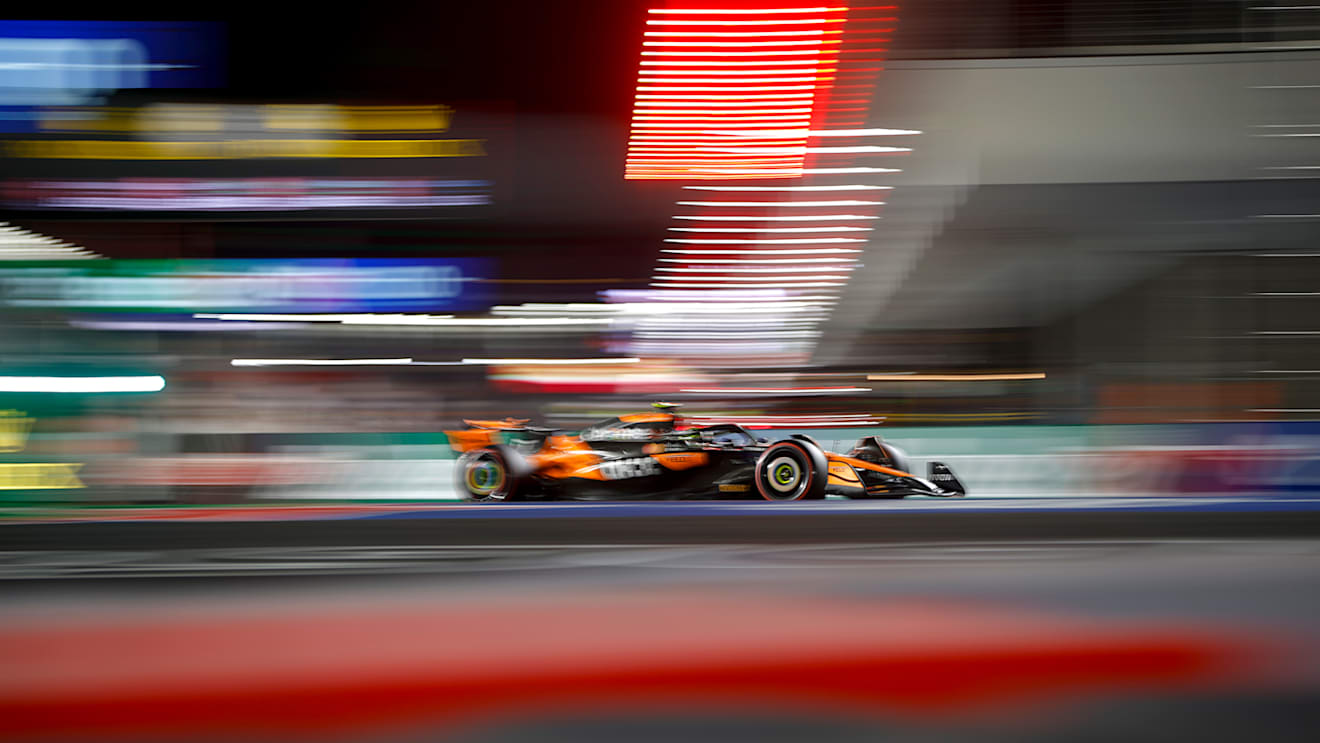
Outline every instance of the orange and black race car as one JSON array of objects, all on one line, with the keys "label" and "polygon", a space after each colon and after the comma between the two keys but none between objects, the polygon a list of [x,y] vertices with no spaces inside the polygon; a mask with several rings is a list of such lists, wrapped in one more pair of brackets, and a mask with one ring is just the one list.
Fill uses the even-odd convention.
[{"label": "orange and black race car", "polygon": [[960,497],[966,494],[963,485],[946,465],[931,461],[927,479],[908,473],[905,454],[876,435],[862,438],[847,456],[827,451],[808,436],[796,435],[774,442],[758,438],[739,425],[729,423],[685,428],[671,405],[658,404],[656,412],[611,418],[574,434],[526,425],[529,421],[516,419],[497,421],[465,420],[470,429],[447,432],[452,447],[461,454],[456,467],[457,490],[475,503],[527,500],[633,500],[756,499],[788,501],[824,498],[827,494],[858,498],[900,498],[911,495]]}]

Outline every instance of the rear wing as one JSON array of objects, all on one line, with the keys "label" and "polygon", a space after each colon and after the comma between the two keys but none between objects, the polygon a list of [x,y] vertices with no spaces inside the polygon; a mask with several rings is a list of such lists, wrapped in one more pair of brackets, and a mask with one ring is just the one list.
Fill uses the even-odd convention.
[{"label": "rear wing", "polygon": [[515,442],[525,445],[534,445],[537,449],[545,439],[559,429],[528,426],[529,419],[507,418],[499,421],[463,419],[463,422],[472,428],[445,432],[452,449],[459,453],[506,443],[506,434],[531,434],[532,441]]}]

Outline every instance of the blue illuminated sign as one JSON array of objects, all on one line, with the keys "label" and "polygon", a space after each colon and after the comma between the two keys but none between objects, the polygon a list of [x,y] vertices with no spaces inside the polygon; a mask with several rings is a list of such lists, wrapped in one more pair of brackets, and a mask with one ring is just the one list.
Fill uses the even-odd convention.
[{"label": "blue illuminated sign", "polygon": [[38,107],[98,105],[116,91],[133,89],[217,87],[222,83],[223,38],[218,23],[134,21],[28,21],[0,20],[0,131],[17,132],[33,131]]}]

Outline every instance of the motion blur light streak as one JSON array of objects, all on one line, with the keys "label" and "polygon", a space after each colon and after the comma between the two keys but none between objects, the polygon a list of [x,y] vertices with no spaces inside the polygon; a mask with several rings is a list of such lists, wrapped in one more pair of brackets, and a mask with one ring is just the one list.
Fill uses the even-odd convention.
[{"label": "motion blur light streak", "polygon": [[0,376],[0,392],[33,393],[101,393],[124,392],[156,392],[162,390],[167,384],[162,376],[109,376],[87,377],[63,376]]},{"label": "motion blur light streak", "polygon": [[794,215],[767,215],[763,216],[723,215],[697,216],[690,215],[676,216],[673,219],[712,221],[838,221],[869,220],[881,219],[877,216],[859,215],[846,214],[848,215],[812,215],[808,216]]},{"label": "motion blur light streak", "polygon": [[823,244],[862,243],[866,240],[851,238],[831,238],[788,238],[778,239],[774,238],[762,239],[709,239],[703,240],[666,238],[663,242],[685,244]]},{"label": "motion blur light streak", "polygon": [[[698,267],[658,267],[657,271],[680,272],[691,272],[713,274],[741,272],[754,273],[825,272],[845,271],[854,270],[854,266],[840,265],[834,265],[817,267],[803,266],[797,266],[777,268],[732,266],[727,264],[718,266]],[[843,278],[842,277],[819,277],[817,278]]]},{"label": "motion blur light streak", "polygon": [[[736,261],[742,264],[835,264],[842,262],[854,262],[855,258],[841,258],[835,259],[825,258],[765,259],[741,258]],[[698,259],[694,258],[682,259],[662,258],[657,260],[662,263],[675,263],[694,264],[709,263],[728,264],[733,259]],[[663,270],[662,266],[656,270]]]},{"label": "motion blur light streak", "polygon": [[854,184],[849,185],[795,186],[776,187],[770,186],[683,186],[689,190],[726,191],[740,192],[745,191],[753,191],[757,192],[770,191],[776,192],[831,191],[857,191],[880,190],[891,190],[893,186],[866,185]]},{"label": "motion blur light streak", "polygon": [[686,228],[670,227],[668,231],[709,233],[792,233],[849,232],[872,231],[873,228],[846,226],[830,226],[828,227],[781,228]]},{"label": "motion blur light streak", "polygon": [[902,172],[902,169],[870,167],[841,167],[837,168],[808,168],[803,170],[803,174],[842,174],[865,173],[897,173]]},{"label": "motion blur light streak", "polygon": [[679,201],[677,205],[688,206],[728,207],[736,206],[741,207],[784,207],[807,208],[841,206],[859,206],[882,205],[886,203],[881,201],[849,200],[834,200],[828,201],[744,202],[727,201],[701,202]]},{"label": "motion blur light streak", "polygon": [[412,358],[388,358],[366,359],[231,359],[231,367],[296,366],[364,366],[407,365],[413,363]]},{"label": "motion blur light streak", "polygon": [[673,9],[650,9],[647,13],[656,14],[720,15],[737,14],[787,14],[837,12],[849,10],[841,6],[831,7],[816,7],[759,8],[750,9],[746,8],[729,9],[707,8]]},{"label": "motion blur light streak", "polygon": [[579,358],[557,359],[515,358],[464,358],[461,363],[479,365],[595,365],[608,364],[637,364],[641,362],[641,358],[633,357],[606,357],[604,358]]},{"label": "motion blur light streak", "polygon": [[[858,387],[778,387],[744,388],[727,387],[725,388],[701,388],[681,389],[679,392],[697,394],[760,395],[789,395],[802,394],[806,395],[827,394],[842,394],[864,392],[870,392],[872,388]],[[779,416],[779,418],[817,418],[826,417],[849,418],[870,418],[871,416],[855,415],[821,416]]]},{"label": "motion blur light streak", "polygon": [[448,315],[366,314],[315,315],[281,314],[198,313],[193,316],[200,319],[213,319],[244,322],[314,322],[337,323],[351,325],[454,327],[533,326],[579,326],[608,325],[612,321],[606,318],[541,317],[516,319],[500,318],[458,318]]},{"label": "motion blur light streak", "polygon": [[861,250],[841,248],[797,249],[789,249],[769,248],[752,250],[736,249],[713,249],[662,249],[662,253],[699,255],[708,254],[757,255],[773,256],[778,255],[805,254],[852,254],[861,253]]},{"label": "motion blur light streak", "polygon": [[[665,277],[657,277],[657,280],[652,282],[650,286],[670,288],[719,288],[736,286],[728,282],[734,279],[731,278],[723,281],[697,282],[685,281],[681,283],[672,283],[665,281]],[[813,288],[840,287],[846,285],[841,282],[815,282],[803,281],[801,282],[748,284],[744,286],[755,288]],[[825,278],[833,278],[846,279],[846,277],[821,277]]]},{"label": "motion blur light streak", "polygon": [[929,374],[907,373],[893,373],[891,374],[872,374],[867,376],[868,381],[926,381],[947,382],[970,381],[1001,381],[1046,379],[1046,373],[981,374]]}]

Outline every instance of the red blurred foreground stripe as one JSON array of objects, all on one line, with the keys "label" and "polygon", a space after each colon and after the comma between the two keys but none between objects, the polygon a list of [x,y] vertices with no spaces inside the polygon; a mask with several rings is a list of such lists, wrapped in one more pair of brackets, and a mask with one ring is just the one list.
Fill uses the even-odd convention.
[{"label": "red blurred foreground stripe", "polygon": [[143,610],[40,619],[8,619],[0,630],[0,738],[8,740],[283,736],[287,737],[368,736],[387,730],[424,729],[555,711],[693,709],[927,716],[1103,693],[1240,680],[1259,658],[1260,647],[1239,636],[1164,625],[1099,622],[978,605],[745,596],[684,591],[622,596],[576,594],[462,603],[375,601],[371,605],[190,607],[168,614]]}]

